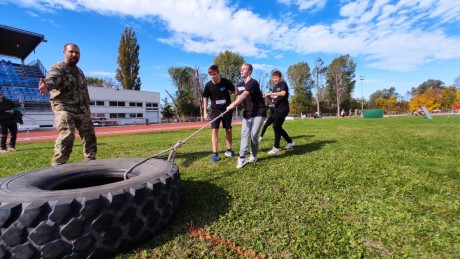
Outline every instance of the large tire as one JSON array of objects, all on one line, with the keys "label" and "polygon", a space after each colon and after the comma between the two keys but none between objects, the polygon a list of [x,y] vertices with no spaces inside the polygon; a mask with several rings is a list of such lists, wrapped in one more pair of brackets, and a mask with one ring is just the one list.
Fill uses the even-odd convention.
[{"label": "large tire", "polygon": [[123,177],[124,171],[143,159],[138,158],[120,159],[96,160],[45,168],[23,173],[10,177],[0,179],[0,258],[101,258],[105,255],[125,250],[134,244],[146,240],[171,221],[179,208],[179,190],[180,180],[178,167],[169,161],[157,159],[151,159],[135,168],[124,181]]}]

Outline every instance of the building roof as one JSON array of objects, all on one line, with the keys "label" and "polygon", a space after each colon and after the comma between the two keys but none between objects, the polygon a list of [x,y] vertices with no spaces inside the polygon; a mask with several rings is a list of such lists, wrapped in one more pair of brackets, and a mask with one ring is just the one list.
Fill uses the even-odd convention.
[{"label": "building roof", "polygon": [[43,35],[7,26],[3,25],[0,25],[0,56],[6,56],[15,58],[19,58],[24,61],[35,49],[41,42],[46,42]]}]

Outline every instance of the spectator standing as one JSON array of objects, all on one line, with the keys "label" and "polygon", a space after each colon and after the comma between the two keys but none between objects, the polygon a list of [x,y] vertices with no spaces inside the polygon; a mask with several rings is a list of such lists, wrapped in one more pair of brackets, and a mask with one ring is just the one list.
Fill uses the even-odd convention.
[{"label": "spectator standing", "polygon": [[51,164],[56,165],[65,164],[69,159],[73,149],[75,137],[75,129],[77,129],[83,144],[83,152],[85,160],[92,160],[96,159],[97,147],[97,141],[93,124],[91,119],[90,102],[86,79],[83,72],[77,65],[80,58],[80,48],[75,44],[69,43],[64,46],[64,61],[53,65],[45,79],[40,80],[39,92],[43,95],[50,92],[50,100],[52,109],[55,116],[55,126],[59,133],[55,143],[53,160]]},{"label": "spectator standing", "polygon": [[275,154],[280,152],[280,141],[282,136],[286,140],[287,144],[284,149],[291,149],[295,144],[292,140],[288,133],[284,130],[282,126],[286,118],[290,111],[288,97],[289,99],[289,89],[286,83],[282,78],[282,74],[278,71],[274,71],[272,74],[272,79],[275,85],[272,92],[265,95],[273,99],[274,107],[274,119],[273,126],[275,138],[273,148],[267,153],[271,154]]},{"label": "spectator standing", "polygon": [[[16,142],[18,129],[17,124],[14,113],[14,108],[17,108],[17,105],[11,100],[6,98],[0,92],[0,118],[1,136],[0,149],[0,153],[5,153],[9,151],[16,151]],[[8,149],[6,144],[8,136],[8,131],[10,134],[10,139]]]},{"label": "spectator standing", "polygon": [[[222,78],[217,65],[211,65],[208,70],[211,80],[206,83],[203,93],[203,114],[205,118],[209,118],[212,120],[217,119],[211,123],[212,137],[211,135],[213,153],[211,158],[211,162],[216,162],[219,160],[218,151],[218,132],[220,123],[222,122],[222,126],[225,130],[226,138],[226,148],[225,156],[234,158],[235,154],[232,148],[232,111],[229,111],[220,117],[219,116],[226,111],[227,106],[231,103],[230,94],[235,92],[235,87],[227,78]],[[211,116],[209,117],[207,109],[208,105],[208,99],[211,99]]]},{"label": "spectator standing", "polygon": [[[241,168],[249,163],[255,163],[257,160],[258,146],[259,144],[258,139],[258,135],[267,114],[265,103],[259,84],[255,79],[251,78],[251,76],[253,69],[252,65],[247,63],[242,65],[240,73],[243,80],[238,86],[237,91],[237,99],[227,107],[227,111],[233,109],[242,102],[244,107],[241,134],[241,140],[240,144],[239,157],[237,161],[237,168]],[[249,147],[249,143],[251,147],[249,160],[246,158]]]}]

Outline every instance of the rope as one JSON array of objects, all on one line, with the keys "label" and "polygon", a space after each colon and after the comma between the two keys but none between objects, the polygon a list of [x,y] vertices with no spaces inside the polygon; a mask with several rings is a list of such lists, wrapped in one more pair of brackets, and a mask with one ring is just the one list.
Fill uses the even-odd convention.
[{"label": "rope", "polygon": [[178,141],[173,147],[169,148],[151,156],[135,164],[125,171],[123,177],[125,181],[127,179],[127,175],[132,172],[133,169],[142,164],[153,158],[154,158],[162,154],[170,151],[170,153],[168,157],[168,161],[173,162],[175,158],[177,149],[184,144],[190,139],[200,132],[209,125],[221,117],[225,114],[231,110],[226,110],[226,111],[222,113],[218,116],[212,120],[210,121],[199,129],[188,137],[186,139]]}]

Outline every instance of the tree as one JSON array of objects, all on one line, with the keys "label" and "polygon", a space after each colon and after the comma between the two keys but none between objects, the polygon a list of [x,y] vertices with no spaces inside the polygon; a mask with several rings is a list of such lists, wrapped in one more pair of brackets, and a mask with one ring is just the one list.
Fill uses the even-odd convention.
[{"label": "tree", "polygon": [[444,82],[443,82],[440,80],[429,79],[421,84],[416,88],[413,87],[411,90],[412,97],[413,96],[417,94],[424,94],[428,89],[433,88],[437,88],[439,89],[444,88]]},{"label": "tree", "polygon": [[320,102],[322,99],[322,97],[324,89],[324,84],[322,84],[324,75],[327,71],[327,67],[325,66],[324,65],[324,61],[320,58],[318,57],[315,61],[315,67],[312,72],[313,74],[313,78],[316,91],[316,95],[317,113],[319,116],[320,112]]},{"label": "tree", "polygon": [[347,55],[343,55],[335,59],[334,59],[328,67],[327,76],[327,85],[329,94],[331,98],[335,99],[337,108],[337,116],[340,116],[340,111],[341,105],[345,100],[349,101],[354,88],[355,82],[354,78],[355,74],[356,65],[354,61]]},{"label": "tree", "polygon": [[167,119],[168,122],[170,122],[170,119],[174,117],[175,114],[172,106],[169,102],[167,98],[164,98],[162,99],[163,103],[161,113],[163,118],[166,119]]},{"label": "tree", "polygon": [[123,86],[123,89],[137,90],[141,90],[141,81],[138,76],[140,67],[139,64],[139,47],[135,33],[131,28],[126,27],[123,34],[121,36],[119,48],[118,47],[119,55],[117,61],[120,67],[116,69],[116,78],[119,83]]},{"label": "tree", "polygon": [[200,116],[200,104],[196,102],[196,88],[194,88],[194,84],[195,78],[196,73],[194,69],[190,67],[169,67],[168,72],[174,85],[177,89],[175,97],[170,96],[173,100],[175,105],[176,111],[179,115],[190,116],[188,117],[196,116]]},{"label": "tree", "polygon": [[312,99],[312,91],[311,93],[312,84],[310,68],[307,62],[299,62],[299,63],[289,66],[287,73],[287,78],[294,90],[294,94],[291,98],[291,113],[298,114],[308,113],[310,104]]},{"label": "tree", "polygon": [[460,89],[460,75],[454,79],[454,83],[453,86],[456,87],[459,91]]},{"label": "tree", "polygon": [[245,62],[244,58],[238,53],[234,53],[230,51],[224,51],[226,52],[221,52],[215,57],[214,62],[219,68],[219,70],[222,76],[223,77],[231,81],[236,86],[241,80],[240,71],[241,67]]},{"label": "tree", "polygon": [[[387,100],[392,97],[399,98],[401,95],[396,92],[396,88],[395,87],[391,87],[388,89],[378,90],[370,95],[370,99],[369,101],[371,105],[374,104],[376,104],[376,100],[380,98],[387,99]],[[379,107],[378,105],[377,107]]]},{"label": "tree", "polygon": [[86,77],[88,87],[89,86],[103,87],[104,85],[104,79],[95,77]]},{"label": "tree", "polygon": [[440,90],[441,96],[441,101],[440,99],[441,105],[441,109],[446,110],[444,111],[450,110],[453,106],[455,102],[457,91],[455,87],[453,86],[449,87],[447,87],[443,89]]}]

